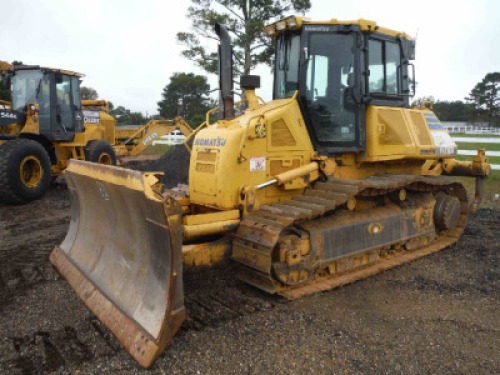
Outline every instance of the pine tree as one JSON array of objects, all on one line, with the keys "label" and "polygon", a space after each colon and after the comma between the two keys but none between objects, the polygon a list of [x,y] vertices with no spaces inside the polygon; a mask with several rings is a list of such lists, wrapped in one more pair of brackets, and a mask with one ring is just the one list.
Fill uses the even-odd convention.
[{"label": "pine tree", "polygon": [[191,19],[194,32],[181,32],[177,34],[178,41],[187,48],[181,53],[209,73],[217,73],[218,65],[217,51],[210,51],[202,44],[202,40],[218,40],[214,30],[215,23],[223,24],[232,36],[234,59],[234,71],[237,76],[249,74],[257,64],[264,63],[271,65],[271,58],[274,53],[274,45],[271,39],[265,36],[262,31],[266,24],[273,22],[275,18],[298,13],[302,14],[311,8],[311,0],[191,0],[193,5],[188,8],[187,18]]},{"label": "pine tree", "polygon": [[500,125],[500,72],[495,72],[493,73],[488,73],[481,82],[477,83],[470,93],[466,100],[473,105],[472,115],[474,119],[486,120],[488,122],[488,126],[496,125]]}]

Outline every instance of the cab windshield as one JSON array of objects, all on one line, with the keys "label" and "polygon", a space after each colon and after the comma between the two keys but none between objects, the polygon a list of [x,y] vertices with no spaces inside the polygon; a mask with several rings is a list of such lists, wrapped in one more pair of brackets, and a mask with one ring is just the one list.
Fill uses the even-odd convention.
[{"label": "cab windshield", "polygon": [[12,106],[13,110],[23,111],[27,104],[31,103],[35,103],[39,104],[39,128],[40,132],[49,132],[51,129],[51,117],[52,113],[50,104],[51,86],[50,74],[45,74],[39,70],[18,70],[14,75],[11,82]]},{"label": "cab windshield", "polygon": [[[39,102],[37,99],[42,90],[42,82],[44,75],[40,70],[25,70],[23,71],[16,71],[15,75],[12,78],[11,84],[12,102],[12,109],[20,111],[29,103]],[[48,90],[48,81],[47,84],[47,94]]]}]

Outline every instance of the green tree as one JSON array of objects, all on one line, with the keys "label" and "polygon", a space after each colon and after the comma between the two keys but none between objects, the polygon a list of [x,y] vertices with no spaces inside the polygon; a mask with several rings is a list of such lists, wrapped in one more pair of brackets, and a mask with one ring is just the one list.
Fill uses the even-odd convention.
[{"label": "green tree", "polygon": [[141,125],[146,123],[147,122],[147,118],[143,116],[144,115],[140,112],[131,112],[129,116],[129,117],[128,121],[130,125]]},{"label": "green tree", "polygon": [[205,76],[197,75],[190,73],[174,73],[170,78],[170,83],[165,86],[162,93],[162,100],[157,103],[159,112],[162,117],[171,119],[179,115],[185,118],[190,125],[199,124],[204,115],[208,109],[211,103],[209,97],[210,87]]},{"label": "green tree", "polygon": [[468,121],[473,106],[462,101],[437,101],[434,105],[434,111],[439,119],[443,121]]},{"label": "green tree", "polygon": [[471,91],[466,99],[473,107],[471,115],[472,120],[478,120],[487,121],[489,126],[496,125],[494,126],[500,125],[500,72],[495,72],[486,74],[482,81],[477,83]]},{"label": "green tree", "polygon": [[90,87],[81,86],[80,91],[82,100],[94,100],[98,99],[99,96],[97,91],[94,89]]},{"label": "green tree", "polygon": [[266,63],[271,65],[271,57],[274,53],[274,45],[271,39],[265,36],[262,31],[264,26],[275,18],[294,13],[304,13],[311,8],[311,0],[195,0],[191,0],[192,4],[188,9],[187,17],[191,20],[194,32],[181,32],[177,34],[178,41],[186,48],[182,54],[210,73],[217,73],[218,65],[217,52],[208,50],[202,44],[201,39],[218,40],[214,30],[215,23],[219,23],[225,26],[232,36],[234,59],[234,72],[238,75],[248,74],[258,63]]},{"label": "green tree", "polygon": [[113,107],[112,110],[110,105],[110,112],[109,110],[110,115],[114,117],[116,120],[118,125],[124,125],[129,124],[131,111],[122,106],[119,106],[115,108]]},{"label": "green tree", "polygon": [[125,125],[141,125],[146,123],[149,119],[140,112],[134,112],[122,106],[114,107],[113,103],[109,102],[110,108],[110,112],[109,110],[110,115],[114,117],[116,121],[118,126]]}]

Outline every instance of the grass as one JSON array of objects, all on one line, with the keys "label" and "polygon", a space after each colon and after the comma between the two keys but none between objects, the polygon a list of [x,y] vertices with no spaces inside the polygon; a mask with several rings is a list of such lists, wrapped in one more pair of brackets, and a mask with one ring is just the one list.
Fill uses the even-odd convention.
[{"label": "grass", "polygon": [[[500,194],[500,171],[491,171],[491,173],[485,181],[485,196],[491,196],[496,194]],[[464,185],[468,191],[469,194],[473,194],[475,190],[475,179],[470,177],[457,177],[457,179],[461,180]]]},{"label": "grass", "polygon": [[460,150],[477,150],[483,148],[487,150],[488,151],[500,151],[500,143],[472,143],[460,142],[456,142]]},{"label": "grass", "polygon": [[453,137],[465,137],[484,138],[500,138],[500,135],[479,134],[475,134],[457,133],[451,133],[449,134]]},{"label": "grass", "polygon": [[[495,176],[491,176],[485,181],[484,190],[484,194],[481,206],[486,207],[495,207],[498,203],[498,194],[500,194],[500,183],[498,171],[494,171],[498,173],[495,180]],[[472,200],[474,196],[475,188],[475,179],[466,177],[457,177],[463,184],[467,191],[467,194],[470,200]]]},{"label": "grass", "polygon": [[498,170],[492,170],[490,175],[488,178],[487,183],[491,182],[490,183],[496,186],[497,192],[500,192],[500,171]]},{"label": "grass", "polygon": [[151,156],[160,155],[160,156],[166,153],[172,147],[171,145],[159,144],[154,144],[156,145],[151,145],[146,148],[141,154],[142,155],[149,155]]}]

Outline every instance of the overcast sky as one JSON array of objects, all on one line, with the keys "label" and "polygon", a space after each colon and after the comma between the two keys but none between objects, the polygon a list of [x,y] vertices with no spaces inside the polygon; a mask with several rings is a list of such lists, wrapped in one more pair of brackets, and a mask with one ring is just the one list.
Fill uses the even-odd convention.
[{"label": "overcast sky", "polygon": [[[135,111],[151,114],[157,113],[157,102],[161,97],[162,88],[168,83],[170,75],[175,72],[205,73],[179,54],[183,48],[176,41],[176,32],[190,30],[190,21],[185,17],[189,1],[145,0],[88,0],[82,1],[60,0],[0,0],[2,14],[0,28],[0,60],[20,60],[26,63],[68,69],[86,74],[83,85],[95,88],[102,98]],[[417,97],[431,95],[440,100],[462,100],[474,85],[490,72],[500,71],[500,0],[435,0],[431,1],[377,0],[311,0],[313,6],[307,16],[314,20],[363,18],[373,20],[382,26],[402,31],[417,37],[416,77],[418,82]],[[263,77],[260,93],[266,100],[271,99],[271,77],[268,68],[264,67],[255,71]],[[212,76],[209,81],[214,89],[217,84],[217,78]]]}]

